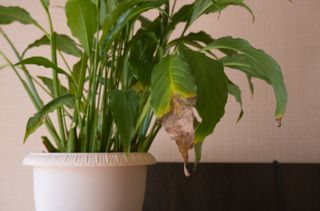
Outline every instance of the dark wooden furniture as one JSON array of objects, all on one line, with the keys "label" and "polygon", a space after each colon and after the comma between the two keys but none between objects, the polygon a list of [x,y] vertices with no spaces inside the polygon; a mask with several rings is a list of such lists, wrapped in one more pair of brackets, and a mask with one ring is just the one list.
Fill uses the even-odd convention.
[{"label": "dark wooden furniture", "polygon": [[174,163],[160,163],[148,169],[148,175],[144,208],[143,211],[320,211],[320,164],[279,164],[275,162],[270,164],[215,164],[203,163],[199,164],[196,172],[189,178],[184,177],[182,164]]}]

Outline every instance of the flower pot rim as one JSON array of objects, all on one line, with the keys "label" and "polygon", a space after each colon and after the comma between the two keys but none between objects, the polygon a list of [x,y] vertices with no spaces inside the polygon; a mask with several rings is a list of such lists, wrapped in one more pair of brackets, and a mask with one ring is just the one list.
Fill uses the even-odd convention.
[{"label": "flower pot rim", "polygon": [[149,153],[138,153],[134,152],[132,153],[31,153],[25,157],[23,161],[23,165],[27,166],[40,167],[111,167],[134,166],[141,166],[152,165],[156,163],[155,158]]}]

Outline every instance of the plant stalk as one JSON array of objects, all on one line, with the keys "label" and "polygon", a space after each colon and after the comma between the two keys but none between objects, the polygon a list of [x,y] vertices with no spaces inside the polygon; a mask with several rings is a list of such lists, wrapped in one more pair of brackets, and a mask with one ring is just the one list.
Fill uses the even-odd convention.
[{"label": "plant stalk", "polygon": [[[47,10],[43,4],[43,6],[47,14],[50,30],[50,36],[51,56],[52,62],[56,67],[57,65],[57,55],[56,38],[50,13],[48,9]],[[65,126],[63,120],[63,109],[62,107],[57,109],[57,116],[60,133],[61,139],[62,139],[62,143],[61,143],[64,148],[66,147],[66,143]],[[54,67],[52,70],[53,83],[54,95],[55,99],[56,98],[60,96],[60,84],[57,71]]]},{"label": "plant stalk", "polygon": [[[41,109],[42,105],[39,105],[37,101],[32,92],[27,84],[21,76],[11,61],[6,57],[4,53],[0,50],[0,54],[11,67],[13,69],[19,80],[23,86],[32,102],[37,111],[38,111]],[[51,122],[49,118],[46,118],[45,123],[46,126],[49,132],[55,141],[56,144],[59,150],[61,151],[63,150],[61,144],[60,139]]]}]

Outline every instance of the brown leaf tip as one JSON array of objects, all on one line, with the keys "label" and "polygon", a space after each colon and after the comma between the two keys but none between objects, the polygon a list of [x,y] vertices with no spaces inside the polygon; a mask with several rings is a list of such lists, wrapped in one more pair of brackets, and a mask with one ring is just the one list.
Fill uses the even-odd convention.
[{"label": "brown leaf tip", "polygon": [[185,177],[190,177],[191,175],[188,170],[187,168],[187,164],[185,162],[184,165],[184,171]]},{"label": "brown leaf tip", "polygon": [[282,125],[282,116],[279,117],[278,118],[277,116],[276,121],[278,125],[278,127],[281,127]]}]

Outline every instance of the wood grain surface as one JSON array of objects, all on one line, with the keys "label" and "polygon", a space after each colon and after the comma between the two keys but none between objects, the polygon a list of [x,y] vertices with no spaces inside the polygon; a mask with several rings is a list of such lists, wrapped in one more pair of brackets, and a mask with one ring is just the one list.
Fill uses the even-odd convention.
[{"label": "wood grain surface", "polygon": [[276,163],[270,164],[200,164],[194,174],[189,178],[184,177],[182,164],[172,163],[161,163],[149,168],[144,208],[143,211],[320,211],[320,165],[310,164],[280,164]]}]

